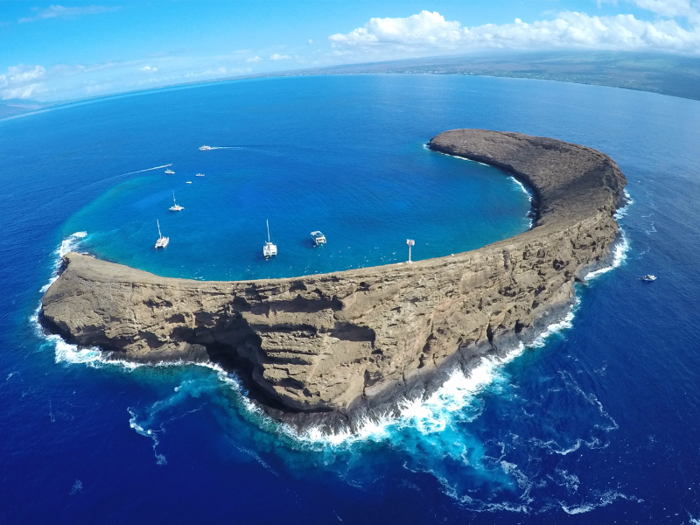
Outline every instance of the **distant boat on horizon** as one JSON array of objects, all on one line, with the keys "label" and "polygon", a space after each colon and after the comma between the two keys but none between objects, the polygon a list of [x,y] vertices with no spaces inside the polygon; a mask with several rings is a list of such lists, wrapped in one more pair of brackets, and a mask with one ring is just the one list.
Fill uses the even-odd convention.
[{"label": "distant boat on horizon", "polygon": [[204,145],[199,148],[200,151],[205,151],[212,150],[213,148],[207,145]]},{"label": "distant boat on horizon", "polygon": [[270,232],[269,225],[269,220],[267,220],[267,241],[263,247],[263,254],[266,260],[273,256],[277,256],[277,246],[271,242]]},{"label": "distant boat on horizon", "polygon": [[155,249],[164,248],[168,245],[169,241],[169,237],[164,237],[161,232],[160,227],[158,219],[157,222],[159,237],[155,244]]},{"label": "distant boat on horizon", "polygon": [[167,169],[165,172],[166,175],[171,175],[176,173],[170,169]]},{"label": "distant boat on horizon", "polygon": [[173,195],[173,201],[174,205],[169,208],[170,211],[174,211],[178,212],[184,209],[184,207],[179,205],[177,205],[174,194],[174,189],[172,193]]}]

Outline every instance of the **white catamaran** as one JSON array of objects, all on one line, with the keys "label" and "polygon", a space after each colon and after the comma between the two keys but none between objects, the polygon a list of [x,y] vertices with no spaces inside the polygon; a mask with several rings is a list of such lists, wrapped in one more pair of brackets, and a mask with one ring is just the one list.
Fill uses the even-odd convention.
[{"label": "white catamaran", "polygon": [[169,237],[163,237],[160,229],[159,222],[157,219],[158,233],[159,231],[159,237],[155,244],[156,249],[160,248],[164,248],[168,245],[169,241]]},{"label": "white catamaran", "polygon": [[177,205],[174,194],[174,189],[173,192],[173,201],[174,205],[169,208],[170,211],[174,211],[178,212],[184,209],[184,207],[179,205]]},{"label": "white catamaran", "polygon": [[263,254],[266,260],[273,256],[277,256],[277,246],[271,242],[270,232],[269,227],[269,220],[265,222],[267,222],[267,229],[268,239],[263,248]]},{"label": "white catamaran", "polygon": [[310,235],[316,246],[318,246],[322,244],[326,244],[326,238],[322,232],[318,231],[313,231]]}]

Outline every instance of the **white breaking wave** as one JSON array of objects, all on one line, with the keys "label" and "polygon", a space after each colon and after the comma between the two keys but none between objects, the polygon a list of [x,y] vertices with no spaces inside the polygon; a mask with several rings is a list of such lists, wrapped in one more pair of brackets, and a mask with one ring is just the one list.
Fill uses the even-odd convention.
[{"label": "white breaking wave", "polygon": [[561,509],[568,514],[573,515],[580,514],[589,512],[599,507],[603,507],[612,504],[615,500],[620,499],[641,503],[645,500],[630,496],[628,496],[615,491],[605,491],[607,492],[596,494],[597,500],[595,501],[585,503],[575,506],[569,506],[562,502],[560,502]]},{"label": "white breaking wave", "polygon": [[627,254],[630,248],[630,245],[624,230],[621,226],[619,232],[620,237],[613,246],[613,258],[611,264],[608,266],[588,273],[585,277],[586,282],[592,280],[620,266],[627,258]]},{"label": "white breaking wave", "polygon": [[80,244],[87,236],[87,232],[81,231],[72,234],[64,239],[59,246],[53,253],[54,257],[54,268],[52,272],[52,275],[48,283],[43,286],[40,290],[42,294],[46,292],[50,286],[58,277],[58,272],[62,259],[66,254],[79,248]]},{"label": "white breaking wave", "polygon": [[[612,247],[613,255],[611,265],[588,273],[584,278],[587,281],[594,279],[620,266],[627,258],[627,254],[630,248],[630,245],[624,229],[620,225],[619,232],[619,237]],[[625,217],[634,201],[628,191],[624,189],[624,205],[618,209],[614,215],[615,219],[619,221]]]},{"label": "white breaking wave", "polygon": [[625,217],[634,201],[628,191],[625,189],[623,193],[624,195],[624,205],[619,208],[614,215],[615,219],[619,220]]}]

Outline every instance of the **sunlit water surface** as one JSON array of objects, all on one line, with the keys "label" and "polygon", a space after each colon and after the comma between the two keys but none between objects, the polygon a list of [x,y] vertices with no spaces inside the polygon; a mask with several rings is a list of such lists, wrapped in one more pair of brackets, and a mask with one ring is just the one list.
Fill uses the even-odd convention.
[{"label": "sunlit water surface", "polygon": [[[697,253],[700,249],[697,149],[700,139],[700,103],[620,89],[518,80],[443,76],[356,76],[277,79],[227,83],[102,100],[0,122],[1,239],[0,350],[1,447],[0,516],[2,523],[87,522],[256,523],[525,523],[589,521],[604,523],[695,523],[700,514],[698,460],[700,377]],[[213,280],[296,275],[406,260],[406,238],[416,238],[415,259],[447,255],[509,236],[528,228],[528,198],[511,179],[491,168],[426,151],[424,143],[440,131],[460,127],[482,127],[549,136],[594,147],[612,155],[627,176],[632,203],[618,214],[624,231],[610,269],[579,289],[576,309],[530,348],[517,350],[503,360],[485,360],[468,378],[457,373],[431,400],[403,405],[400,419],[368,423],[358,436],[295,435],[252,409],[233,377],[215,368],[199,366],[136,367],[107,362],[96,349],[78,349],[41,333],[34,321],[42,288],[50,281],[61,253],[74,248],[165,275]],[[281,255],[272,262],[261,258],[267,218]],[[155,252],[156,218],[171,241],[165,251]],[[311,246],[309,232],[321,228],[330,242],[321,249]],[[172,190],[185,211],[171,214]],[[660,276],[651,286],[638,281],[647,272]],[[198,151],[200,145],[231,148]]]}]

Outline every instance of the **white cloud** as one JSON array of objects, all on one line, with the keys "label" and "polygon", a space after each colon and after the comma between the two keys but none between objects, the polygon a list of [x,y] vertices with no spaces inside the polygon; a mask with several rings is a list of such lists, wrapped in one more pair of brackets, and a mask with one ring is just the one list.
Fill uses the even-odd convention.
[{"label": "white cloud", "polygon": [[21,64],[18,66],[12,66],[8,67],[7,73],[0,75],[0,96],[3,100],[12,99],[28,99],[40,86],[41,81],[45,78],[46,74],[45,68],[39,65],[31,66],[25,66]]},{"label": "white cloud", "polygon": [[60,18],[68,18],[85,15],[96,14],[119,10],[119,6],[110,7],[108,6],[96,6],[96,5],[76,7],[66,7],[59,5],[51,5],[47,8],[42,9],[36,8],[32,8],[36,13],[34,16],[17,19],[19,23],[33,22],[34,21],[59,17]]},{"label": "white cloud", "polygon": [[281,55],[276,53],[270,56],[270,60],[275,61],[291,59],[292,57],[288,55]]},{"label": "white cloud", "polygon": [[125,92],[146,87],[160,87],[184,82],[213,80],[252,73],[249,67],[241,67],[241,57],[237,52],[229,55],[220,55],[208,57],[189,57],[167,56],[158,58],[150,57],[141,61],[107,62],[90,65],[58,65],[47,68],[40,65],[21,65],[9,67],[6,72],[0,75],[0,99],[31,99],[43,102],[76,99],[88,96]]},{"label": "white cloud", "polygon": [[[680,17],[688,19],[692,23],[696,24],[700,23],[700,2],[688,0],[627,0],[628,2],[638,6],[642,9],[647,10],[663,17],[672,18]],[[617,0],[598,0],[599,3]]]},{"label": "white cloud", "polygon": [[405,18],[373,18],[362,27],[356,29],[345,35],[339,33],[329,37],[330,41],[337,44],[360,45],[368,45],[380,43],[389,43],[406,45],[425,44],[438,44],[458,41],[460,37],[459,31],[460,27],[460,22],[447,22],[442,15],[436,12],[422,11],[421,13]]},{"label": "white cloud", "polygon": [[312,39],[308,39],[308,44],[314,44],[314,41]]},{"label": "white cloud", "polygon": [[259,56],[255,56],[253,57],[248,58],[244,61],[247,63],[256,63],[261,61],[259,60],[261,60]]},{"label": "white cloud", "polygon": [[[455,21],[447,21],[437,12],[424,11],[406,18],[373,18],[362,27],[345,34],[335,34],[328,37],[337,55],[372,54],[425,55],[442,51],[465,51],[488,48],[528,49],[575,48],[619,50],[657,50],[700,55],[700,28],[683,29],[673,18],[658,19],[650,22],[637,19],[633,15],[593,16],[577,12],[562,12],[551,20],[536,21],[529,24],[517,19],[511,24],[489,24],[468,28]],[[646,5],[660,16],[664,13],[685,13],[684,17],[691,21],[693,8],[687,0],[635,0],[639,7]]]}]

